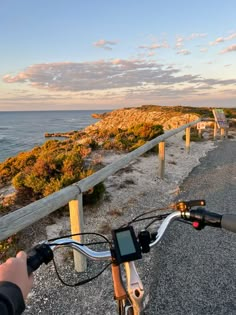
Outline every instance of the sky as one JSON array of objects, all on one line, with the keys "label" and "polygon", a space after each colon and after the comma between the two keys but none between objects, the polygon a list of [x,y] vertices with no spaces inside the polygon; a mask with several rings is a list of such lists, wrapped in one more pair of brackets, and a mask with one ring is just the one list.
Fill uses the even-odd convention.
[{"label": "sky", "polygon": [[144,105],[142,104],[224,107],[236,107],[236,0],[200,0],[196,1],[176,0],[113,0],[0,0],[0,111],[43,110],[111,109]]}]

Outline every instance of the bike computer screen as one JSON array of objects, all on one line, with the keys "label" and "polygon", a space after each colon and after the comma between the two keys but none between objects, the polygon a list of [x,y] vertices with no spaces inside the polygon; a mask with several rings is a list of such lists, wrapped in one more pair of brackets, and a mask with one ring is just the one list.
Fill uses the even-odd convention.
[{"label": "bike computer screen", "polygon": [[112,230],[113,239],[115,248],[115,257],[116,261],[118,264],[139,259],[142,257],[141,252],[140,245],[138,244],[132,225],[127,227],[115,230]]}]

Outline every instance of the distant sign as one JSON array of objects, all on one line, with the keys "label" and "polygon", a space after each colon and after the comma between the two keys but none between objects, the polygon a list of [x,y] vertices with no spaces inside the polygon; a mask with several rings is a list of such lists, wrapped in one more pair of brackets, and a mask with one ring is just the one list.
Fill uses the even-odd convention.
[{"label": "distant sign", "polygon": [[225,116],[224,111],[223,109],[213,109],[213,114],[218,127],[219,128],[229,128],[229,126],[227,120]]},{"label": "distant sign", "polygon": [[206,122],[201,122],[197,123],[197,129],[199,130],[206,129]]}]

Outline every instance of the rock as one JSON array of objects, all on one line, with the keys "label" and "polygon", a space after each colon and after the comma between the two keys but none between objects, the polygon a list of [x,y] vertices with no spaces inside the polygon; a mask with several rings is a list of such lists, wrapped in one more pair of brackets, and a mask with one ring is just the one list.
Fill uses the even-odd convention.
[{"label": "rock", "polygon": [[97,113],[93,113],[92,115],[91,113],[91,117],[95,119],[102,119],[106,117],[108,113],[100,113],[102,114]]}]

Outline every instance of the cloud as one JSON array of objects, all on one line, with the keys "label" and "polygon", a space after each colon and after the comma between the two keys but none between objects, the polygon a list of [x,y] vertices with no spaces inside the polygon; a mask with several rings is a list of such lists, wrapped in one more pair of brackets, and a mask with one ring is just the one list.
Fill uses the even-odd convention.
[{"label": "cloud", "polygon": [[184,44],[183,45],[184,41],[184,38],[180,36],[177,36],[175,46],[175,48],[182,48]]},{"label": "cloud", "polygon": [[226,36],[226,40],[231,40],[235,38],[236,38],[236,33],[234,33],[232,34],[227,37]]},{"label": "cloud", "polygon": [[214,46],[225,41],[226,40],[222,37],[220,37],[215,40],[216,41],[210,42],[211,47],[212,46]]},{"label": "cloud", "polygon": [[155,53],[156,52],[152,51],[148,53],[148,56],[151,57],[155,55]]},{"label": "cloud", "polygon": [[109,41],[102,39],[92,44],[96,47],[101,48],[102,48],[106,50],[112,50],[112,47],[110,46],[113,46],[117,44],[117,42],[115,41]]},{"label": "cloud", "polygon": [[177,54],[184,55],[188,55],[192,53],[190,51],[186,49],[182,49],[182,50],[177,51]]},{"label": "cloud", "polygon": [[204,53],[208,51],[208,48],[201,48],[200,51],[202,53]]},{"label": "cloud", "polygon": [[222,54],[223,54],[231,52],[236,51],[236,44],[235,44],[233,45],[232,45],[226,48],[219,53]]},{"label": "cloud", "polygon": [[159,44],[154,44],[150,45],[149,46],[147,45],[142,45],[137,48],[143,49],[152,50],[153,50],[163,47]]},{"label": "cloud", "polygon": [[151,45],[141,45],[137,48],[143,49],[146,49],[150,51],[151,51],[162,48],[169,48],[169,46],[167,42],[165,41],[161,42],[163,43],[157,44],[159,43],[154,43]]},{"label": "cloud", "polygon": [[236,38],[236,33],[233,33],[228,36],[224,37],[218,37],[215,41],[211,42],[210,43],[211,46],[213,46],[217,45],[226,41],[229,41],[235,38]]},{"label": "cloud", "polygon": [[[165,85],[177,82],[186,81],[186,77],[180,75],[180,70],[173,68],[166,69],[166,66],[158,64],[159,63],[143,60],[131,60],[116,59],[109,61],[104,61],[73,63],[62,63],[40,64],[33,65],[29,67],[23,72],[21,72],[15,76],[7,75],[2,80],[7,83],[27,83],[36,88],[53,90],[68,91],[104,90],[104,89],[123,88],[147,85],[147,84],[160,85]],[[190,80],[197,77],[189,75],[188,79]]]},{"label": "cloud", "polygon": [[187,36],[186,40],[192,40],[198,38],[203,38],[207,36],[207,33],[192,33],[188,38]]},{"label": "cloud", "polygon": [[183,48],[185,40],[186,41],[190,41],[198,38],[202,38],[207,36],[207,33],[193,33],[189,36],[185,37],[181,36],[177,36],[176,39],[175,47],[176,49],[180,49]]},{"label": "cloud", "polygon": [[[186,95],[202,95],[216,89],[225,88],[233,88],[236,84],[236,79],[224,80],[208,78],[204,78],[199,75],[186,74],[182,74],[180,69],[175,65],[160,64],[154,61],[149,61],[141,59],[127,60],[119,59],[105,61],[101,60],[90,62],[80,62],[76,63],[69,62],[36,64],[29,67],[14,76],[8,74],[2,79],[6,83],[21,83],[25,86],[29,85],[40,90],[40,93],[47,93],[52,95],[60,93],[63,98],[66,94],[67,101],[72,100],[86,100],[103,101],[114,100],[119,101],[121,98],[126,99],[130,95],[140,96],[140,100],[148,99],[148,93],[153,90],[152,95],[158,97],[172,97],[187,93]],[[30,91],[36,91],[35,89]]]}]

